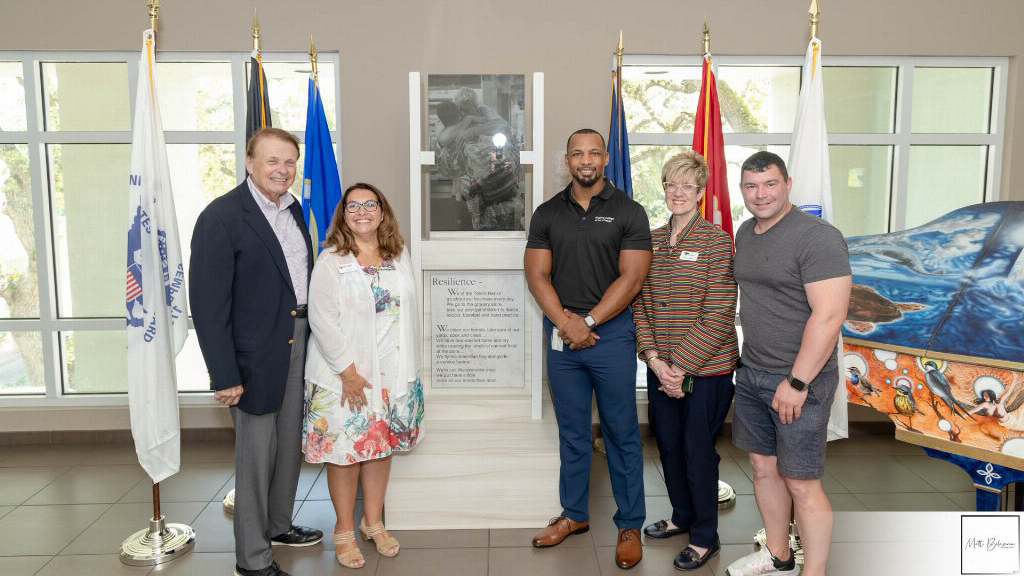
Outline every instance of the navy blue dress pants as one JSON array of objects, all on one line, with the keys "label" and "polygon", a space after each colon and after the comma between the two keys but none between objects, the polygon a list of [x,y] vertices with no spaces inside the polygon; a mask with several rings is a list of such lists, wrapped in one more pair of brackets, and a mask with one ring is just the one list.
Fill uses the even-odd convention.
[{"label": "navy blue dress pants", "polygon": [[669,497],[673,510],[671,521],[677,527],[689,530],[689,543],[708,549],[718,543],[718,466],[721,459],[715,448],[716,437],[725,420],[734,395],[733,374],[694,378],[693,390],[681,399],[674,399],[659,390],[660,382],[654,372],[647,369],[649,423],[657,442]]},{"label": "navy blue dress pants", "polygon": [[635,332],[631,311],[627,310],[596,328],[595,333],[600,337],[595,346],[580,350],[571,350],[566,345],[562,351],[552,350],[550,342],[554,325],[545,318],[544,323],[547,347],[547,365],[551,394],[559,430],[560,454],[560,475],[559,494],[564,516],[576,522],[588,521],[589,482],[592,453],[592,434],[591,415],[592,399],[596,395],[601,427],[604,436],[613,495],[618,509],[613,519],[619,529],[640,529],[645,519],[642,443],[636,411],[636,355]]}]

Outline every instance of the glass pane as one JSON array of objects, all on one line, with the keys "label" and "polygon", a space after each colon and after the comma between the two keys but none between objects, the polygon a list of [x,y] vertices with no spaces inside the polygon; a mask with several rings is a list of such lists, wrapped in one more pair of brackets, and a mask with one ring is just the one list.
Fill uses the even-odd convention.
[{"label": "glass pane", "polygon": [[[271,118],[273,126],[293,131],[305,131],[308,89],[308,80],[311,69],[310,62],[304,62],[264,62],[264,68],[267,79],[267,90],[271,107]],[[318,67],[318,80],[329,130],[336,130],[335,107],[335,72],[333,63],[319,62]]]},{"label": "glass pane", "polygon": [[672,156],[690,148],[689,146],[654,146],[630,145],[630,158],[634,199],[644,207],[650,220],[650,225],[652,229],[662,226],[667,222],[670,214],[666,206],[664,192],[662,187],[661,172],[664,165]]},{"label": "glass pane", "polygon": [[158,86],[163,128],[168,131],[232,131],[234,127],[231,68],[230,63],[212,62],[195,63],[167,62],[158,64]]},{"label": "glass pane", "polygon": [[987,158],[987,148],[983,146],[911,146],[909,161],[909,174],[906,222],[906,228],[912,228],[926,223],[961,207],[983,202],[984,198]]},{"label": "glass pane", "polygon": [[912,117],[912,133],[989,133],[993,68],[937,68],[915,67],[914,72]]},{"label": "glass pane", "polygon": [[888,229],[892,147],[886,146],[834,146],[829,147],[834,225],[846,236],[886,233]]},{"label": "glass pane", "polygon": [[829,133],[893,133],[894,127],[896,80],[896,67],[840,67],[830,66],[823,69],[826,121]]},{"label": "glass pane", "polygon": [[750,213],[745,208],[740,186],[741,166],[748,157],[759,151],[768,151],[779,155],[783,160],[788,162],[789,145],[753,145],[751,146],[725,146],[725,153],[727,165],[727,174],[734,232],[738,229],[741,223],[751,217]]},{"label": "glass pane", "polygon": [[697,105],[701,83],[701,66],[628,66],[623,68],[623,98],[626,116],[627,129],[631,133],[692,133],[694,128],[694,114]]},{"label": "glass pane", "polygon": [[64,394],[127,392],[126,333],[123,329],[116,331],[70,331],[61,333],[64,371]]},{"label": "glass pane", "polygon": [[183,261],[187,279],[190,254],[190,244],[195,223],[200,213],[212,200],[237,186],[235,167],[235,146],[228,144],[169,144],[168,149],[168,161],[171,177]]},{"label": "glass pane", "polygon": [[27,130],[23,69],[22,62],[0,62],[0,131],[23,131]]},{"label": "glass pane", "polygon": [[128,178],[111,176],[128,174],[130,161],[130,144],[65,144],[46,146],[51,178],[52,219],[57,277],[59,315],[63,317],[123,317],[125,313],[124,296],[125,240],[127,232]]},{"label": "glass pane", "polygon": [[39,318],[38,282],[36,263],[36,242],[34,234],[33,206],[27,144],[0,144],[0,318]]},{"label": "glass pane", "polygon": [[9,394],[44,394],[44,384],[41,337],[39,332],[0,332],[0,395]]},{"label": "glass pane", "polygon": [[127,131],[131,130],[127,63],[58,62],[42,64],[42,71],[46,110],[46,130],[92,131],[97,130],[110,131],[114,130]]},{"label": "glass pane", "polygon": [[194,330],[189,330],[189,334],[182,349],[176,359],[177,390],[182,391],[201,391],[210,392],[210,378],[199,346],[198,339]]},{"label": "glass pane", "polygon": [[717,86],[722,116],[723,132],[750,133],[787,133],[793,130],[800,86],[800,67],[761,66],[753,67],[731,66],[718,66]]}]

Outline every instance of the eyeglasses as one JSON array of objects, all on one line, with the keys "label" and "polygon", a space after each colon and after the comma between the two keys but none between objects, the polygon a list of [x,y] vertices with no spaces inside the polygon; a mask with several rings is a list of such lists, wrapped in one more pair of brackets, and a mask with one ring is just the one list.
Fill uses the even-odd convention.
[{"label": "eyeglasses", "polygon": [[361,203],[353,201],[349,202],[345,205],[347,212],[352,213],[357,213],[361,207],[368,212],[375,212],[380,204],[376,201],[372,200],[368,200]]},{"label": "eyeglasses", "polygon": [[690,195],[691,195],[698,191],[699,187],[693,184],[685,184],[681,185],[671,182],[662,182],[666,193],[673,194],[680,190],[681,190]]}]

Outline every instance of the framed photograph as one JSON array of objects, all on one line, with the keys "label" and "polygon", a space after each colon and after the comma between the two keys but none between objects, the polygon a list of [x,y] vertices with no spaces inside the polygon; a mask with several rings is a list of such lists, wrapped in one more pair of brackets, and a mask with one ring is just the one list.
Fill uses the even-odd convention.
[{"label": "framed photograph", "polygon": [[428,75],[428,114],[429,146],[435,153],[435,162],[430,171],[428,191],[428,218],[431,237],[459,236],[524,237],[525,231],[526,178],[518,157],[525,144],[525,75]]}]

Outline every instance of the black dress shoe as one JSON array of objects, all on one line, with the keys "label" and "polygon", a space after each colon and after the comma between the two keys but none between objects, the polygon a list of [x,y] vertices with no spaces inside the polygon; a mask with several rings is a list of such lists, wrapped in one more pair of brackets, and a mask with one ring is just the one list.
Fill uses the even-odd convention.
[{"label": "black dress shoe", "polygon": [[662,539],[685,533],[689,530],[682,528],[669,529],[667,520],[660,520],[650,525],[649,525],[644,528],[644,534],[648,537],[658,539]]},{"label": "black dress shoe", "polygon": [[673,562],[673,566],[678,570],[685,571],[695,570],[703,566],[711,558],[720,551],[720,544],[716,543],[705,552],[703,556],[690,546],[688,546],[681,552],[676,557]]},{"label": "black dress shoe", "polygon": [[234,573],[235,576],[291,576],[290,574],[280,569],[280,567],[275,561],[270,566],[257,570],[246,570],[236,565]]},{"label": "black dress shoe", "polygon": [[271,539],[272,545],[282,545],[298,547],[302,547],[315,545],[322,541],[323,537],[323,533],[319,530],[300,526],[293,525],[290,530]]}]

